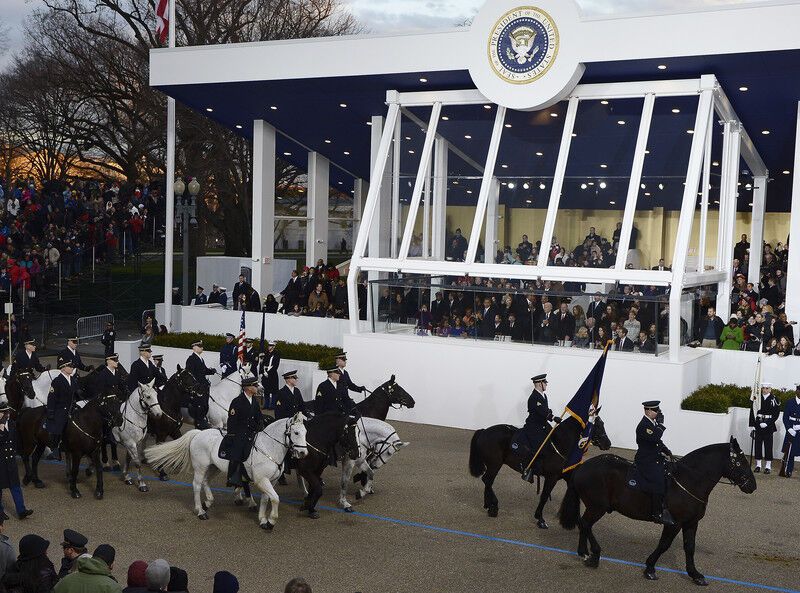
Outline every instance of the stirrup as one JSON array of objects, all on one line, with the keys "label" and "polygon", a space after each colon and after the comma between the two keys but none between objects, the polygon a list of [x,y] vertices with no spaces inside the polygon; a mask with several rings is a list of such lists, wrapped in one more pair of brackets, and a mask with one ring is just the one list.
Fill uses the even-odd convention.
[{"label": "stirrup", "polygon": [[664,507],[661,512],[658,518],[658,522],[664,525],[675,525],[675,521],[668,509],[668,508]]},{"label": "stirrup", "polygon": [[521,464],[522,474],[522,479],[527,482],[533,483],[535,475],[533,466],[525,468],[525,464]]}]

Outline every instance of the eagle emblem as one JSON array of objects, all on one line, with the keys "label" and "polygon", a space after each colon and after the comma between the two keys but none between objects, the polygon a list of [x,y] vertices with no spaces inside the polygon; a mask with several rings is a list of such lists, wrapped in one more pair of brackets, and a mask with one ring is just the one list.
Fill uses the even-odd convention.
[{"label": "eagle emblem", "polygon": [[533,47],[536,39],[537,34],[535,30],[527,26],[521,26],[509,33],[511,47],[506,48],[507,57],[511,60],[515,61],[520,65],[526,64],[532,60],[535,55],[540,51],[540,46]]}]

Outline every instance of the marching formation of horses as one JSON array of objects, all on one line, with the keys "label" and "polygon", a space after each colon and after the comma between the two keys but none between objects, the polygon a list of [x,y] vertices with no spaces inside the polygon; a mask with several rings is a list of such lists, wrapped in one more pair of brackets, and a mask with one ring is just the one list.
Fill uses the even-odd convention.
[{"label": "marching formation of horses", "polygon": [[[209,429],[181,431],[184,423],[191,421],[186,411],[192,399],[204,396],[195,378],[180,366],[159,392],[152,383],[139,385],[129,393],[118,387],[110,393],[98,393],[91,373],[79,378],[84,400],[73,406],[62,440],[71,497],[80,498],[77,482],[82,458],[90,459],[85,475],[96,474],[95,498],[103,499],[103,463],[108,460],[106,446],[110,446],[114,466],[118,468],[116,445],[121,445],[127,453],[121,476],[125,484],[137,484],[141,493],[150,490],[141,472],[145,460],[164,481],[169,473],[193,472],[194,512],[200,520],[207,520],[214,498],[210,483],[216,475],[227,473],[228,462],[218,456],[232,400],[240,394],[242,379],[254,376],[247,363],[227,377],[216,377],[209,388]],[[234,502],[258,510],[259,526],[268,531],[274,528],[278,518],[279,497],[274,486],[291,467],[306,495],[300,510],[312,518],[320,517],[316,506],[323,492],[322,473],[332,460],[341,462],[339,504],[346,513],[353,510],[346,493],[351,481],[358,485],[357,499],[373,494],[374,473],[407,444],[385,420],[390,407],[415,407],[414,398],[391,377],[357,405],[352,414],[328,413],[308,418],[303,413],[271,422],[257,434],[245,468],[252,484],[263,494],[258,505],[248,487],[234,490]],[[630,487],[627,483],[631,462],[613,454],[600,454],[565,472],[571,451],[581,437],[583,427],[571,416],[557,426],[541,451],[537,467],[544,484],[533,516],[539,529],[549,528],[542,512],[556,484],[564,478],[568,486],[559,511],[559,525],[568,530],[578,527],[578,554],[589,567],[598,567],[601,551],[592,526],[606,514],[616,511],[634,520],[650,521],[650,496]],[[712,489],[724,478],[747,494],[756,491],[756,481],[746,458],[734,437],[730,442],[703,447],[677,461],[670,472],[666,502],[676,524],[664,526],[657,548],[647,559],[644,577],[656,580],[655,564],[680,531],[683,535],[687,575],[698,585],[708,584],[694,564],[695,537]],[[43,488],[37,467],[49,441],[44,426],[50,384],[57,371],[46,371],[37,378],[27,369],[0,376],[0,396],[5,395],[17,423],[18,447],[25,469],[23,484]],[[503,464],[520,473],[525,462],[511,445],[517,427],[498,425],[474,432],[469,449],[469,472],[484,482],[484,506],[490,518],[499,516],[499,502],[492,485]],[[604,451],[612,447],[597,409],[592,416],[591,443]],[[156,443],[145,447],[149,435]]]}]

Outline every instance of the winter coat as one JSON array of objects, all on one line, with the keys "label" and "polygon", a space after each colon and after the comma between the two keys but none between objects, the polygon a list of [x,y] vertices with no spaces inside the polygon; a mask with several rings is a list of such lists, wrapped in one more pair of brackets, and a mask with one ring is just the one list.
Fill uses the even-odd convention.
[{"label": "winter coat", "polygon": [[87,557],[78,558],[77,570],[64,577],[53,589],[53,593],[121,593],[122,589],[113,577],[107,564],[99,558]]},{"label": "winter coat", "polygon": [[744,340],[743,329],[740,327],[731,328],[730,326],[725,326],[721,333],[720,339],[722,343],[722,349],[739,350]]}]

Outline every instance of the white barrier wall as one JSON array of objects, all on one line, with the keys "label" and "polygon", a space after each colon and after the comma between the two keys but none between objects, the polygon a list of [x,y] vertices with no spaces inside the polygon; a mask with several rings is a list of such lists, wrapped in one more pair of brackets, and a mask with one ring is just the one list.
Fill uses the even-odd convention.
[{"label": "white barrier wall", "polygon": [[[348,352],[349,369],[354,381],[373,388],[395,373],[398,381],[416,400],[415,409],[390,410],[390,419],[467,429],[483,428],[502,422],[521,426],[527,414],[526,403],[532,388],[531,377],[542,372],[548,372],[550,404],[555,413],[560,413],[599,357],[600,351],[572,350],[455,340],[362,334],[345,336],[345,348]],[[733,414],[713,414],[681,411],[680,401],[705,381],[713,359],[710,351],[684,349],[682,362],[670,362],[669,358],[627,353],[609,353],[601,394],[602,417],[614,446],[635,449],[635,427],[642,415],[641,401],[661,399],[668,429],[664,441],[677,455],[710,443],[727,441],[731,434],[744,435],[740,440],[744,449],[749,447],[748,429],[739,430],[740,418]]]},{"label": "white barrier wall", "polygon": [[[344,319],[305,317],[296,317],[280,314],[266,314],[265,338],[293,343],[302,343],[319,344],[334,347],[342,347],[344,334],[349,331],[349,321]],[[201,332],[220,335],[230,332],[238,335],[242,312],[205,307],[181,306],[172,306],[173,316],[173,327],[170,332]],[[245,321],[247,336],[259,338],[263,314],[257,312],[247,312]],[[164,318],[164,304],[156,304],[156,316],[159,321]],[[361,322],[362,331],[368,331],[367,322]]]},{"label": "white barrier wall", "polygon": [[[716,349],[714,350],[705,350],[711,354],[711,363],[704,367],[707,374],[703,383],[729,383],[741,386],[749,386],[753,384],[758,358],[758,353]],[[800,381],[800,357],[793,356],[789,357],[767,356],[762,355],[762,381],[771,381],[776,388],[793,389]]]}]

